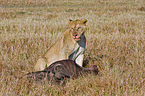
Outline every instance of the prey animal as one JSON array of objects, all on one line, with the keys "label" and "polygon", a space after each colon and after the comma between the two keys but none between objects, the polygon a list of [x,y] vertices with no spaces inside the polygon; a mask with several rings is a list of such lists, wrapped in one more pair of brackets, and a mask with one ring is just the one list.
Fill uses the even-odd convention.
[{"label": "prey animal", "polygon": [[45,80],[56,83],[60,85],[63,85],[67,79],[72,78],[74,79],[81,75],[86,74],[92,73],[94,74],[98,74],[99,70],[98,71],[97,65],[93,65],[89,68],[85,68],[80,66],[77,64],[72,60],[66,59],[67,60],[63,60],[57,61],[53,63],[48,67],[41,71],[32,72],[27,74],[27,78],[31,79],[32,78],[37,81],[41,81],[40,82],[45,79]]}]

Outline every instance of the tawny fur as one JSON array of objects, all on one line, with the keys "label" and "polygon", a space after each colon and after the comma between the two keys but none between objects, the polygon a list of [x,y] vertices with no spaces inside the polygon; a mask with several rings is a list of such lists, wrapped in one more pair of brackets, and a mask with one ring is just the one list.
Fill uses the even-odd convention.
[{"label": "tawny fur", "polygon": [[86,38],[84,34],[86,29],[85,29],[87,22],[86,18],[85,20],[84,18],[81,22],[81,20],[77,20],[73,21],[74,20],[69,20],[69,29],[64,32],[62,38],[55,43],[51,48],[47,50],[45,54],[40,57],[42,58],[39,58],[34,68],[35,71],[43,70],[44,69],[54,62],[59,60],[68,59],[74,60],[75,62],[81,66],[83,66],[83,61],[85,48],[86,42]]}]

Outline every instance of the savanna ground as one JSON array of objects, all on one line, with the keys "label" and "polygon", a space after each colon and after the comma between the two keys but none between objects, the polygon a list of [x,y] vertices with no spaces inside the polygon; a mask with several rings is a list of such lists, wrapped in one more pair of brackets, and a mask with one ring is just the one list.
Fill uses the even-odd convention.
[{"label": "savanna ground", "polygon": [[[30,96],[39,95],[45,95],[47,96],[52,95],[56,95],[60,96],[64,95],[68,96],[73,95],[87,95],[91,96],[95,95],[106,96],[145,96],[145,0],[88,0],[21,0],[0,0],[0,95],[3,96],[30,95]],[[100,72],[97,76],[89,75],[86,77],[80,77],[74,80],[71,80],[64,86],[51,85],[44,81],[42,84],[38,84],[35,82],[28,82],[28,80],[20,77],[28,73],[28,72],[32,72],[37,59],[62,36],[62,34],[68,27],[68,18],[73,19],[88,19],[87,32],[86,30],[87,44],[84,60],[88,60],[89,64],[84,67],[88,67],[95,63],[99,68]],[[103,55],[103,59],[99,57]]]}]

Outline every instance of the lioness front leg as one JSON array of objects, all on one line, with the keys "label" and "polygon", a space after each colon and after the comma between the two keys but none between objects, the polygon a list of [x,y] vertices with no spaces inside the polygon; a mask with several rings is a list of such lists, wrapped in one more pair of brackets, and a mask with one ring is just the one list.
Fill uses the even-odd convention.
[{"label": "lioness front leg", "polygon": [[47,66],[47,59],[42,57],[40,58],[39,58],[34,68],[35,70],[36,71],[45,69]]}]

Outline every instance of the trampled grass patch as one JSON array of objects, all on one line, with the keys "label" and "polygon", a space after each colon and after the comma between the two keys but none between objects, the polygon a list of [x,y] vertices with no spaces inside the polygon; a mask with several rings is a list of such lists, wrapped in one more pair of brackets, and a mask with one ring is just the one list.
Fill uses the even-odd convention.
[{"label": "trampled grass patch", "polygon": [[[0,0],[0,61],[0,95],[13,95],[11,96],[20,95],[56,95],[60,96],[65,95],[100,95],[113,96],[117,95],[134,96],[144,96],[145,94],[145,28],[145,13],[144,9],[145,1],[143,0],[129,0],[131,1],[120,0],[116,1],[112,0],[105,0],[101,1],[91,0],[70,0],[72,1],[62,0],[57,1],[55,0]],[[63,32],[68,28],[68,19],[88,19],[87,32],[86,30],[87,44],[84,61],[89,61],[85,67],[88,67],[96,63],[100,71],[97,76],[89,75],[85,77],[80,77],[74,80],[69,80],[65,86],[52,85],[45,81],[40,84],[34,81],[30,82],[25,78],[20,78],[29,72],[32,72],[37,59],[61,37]]]}]

